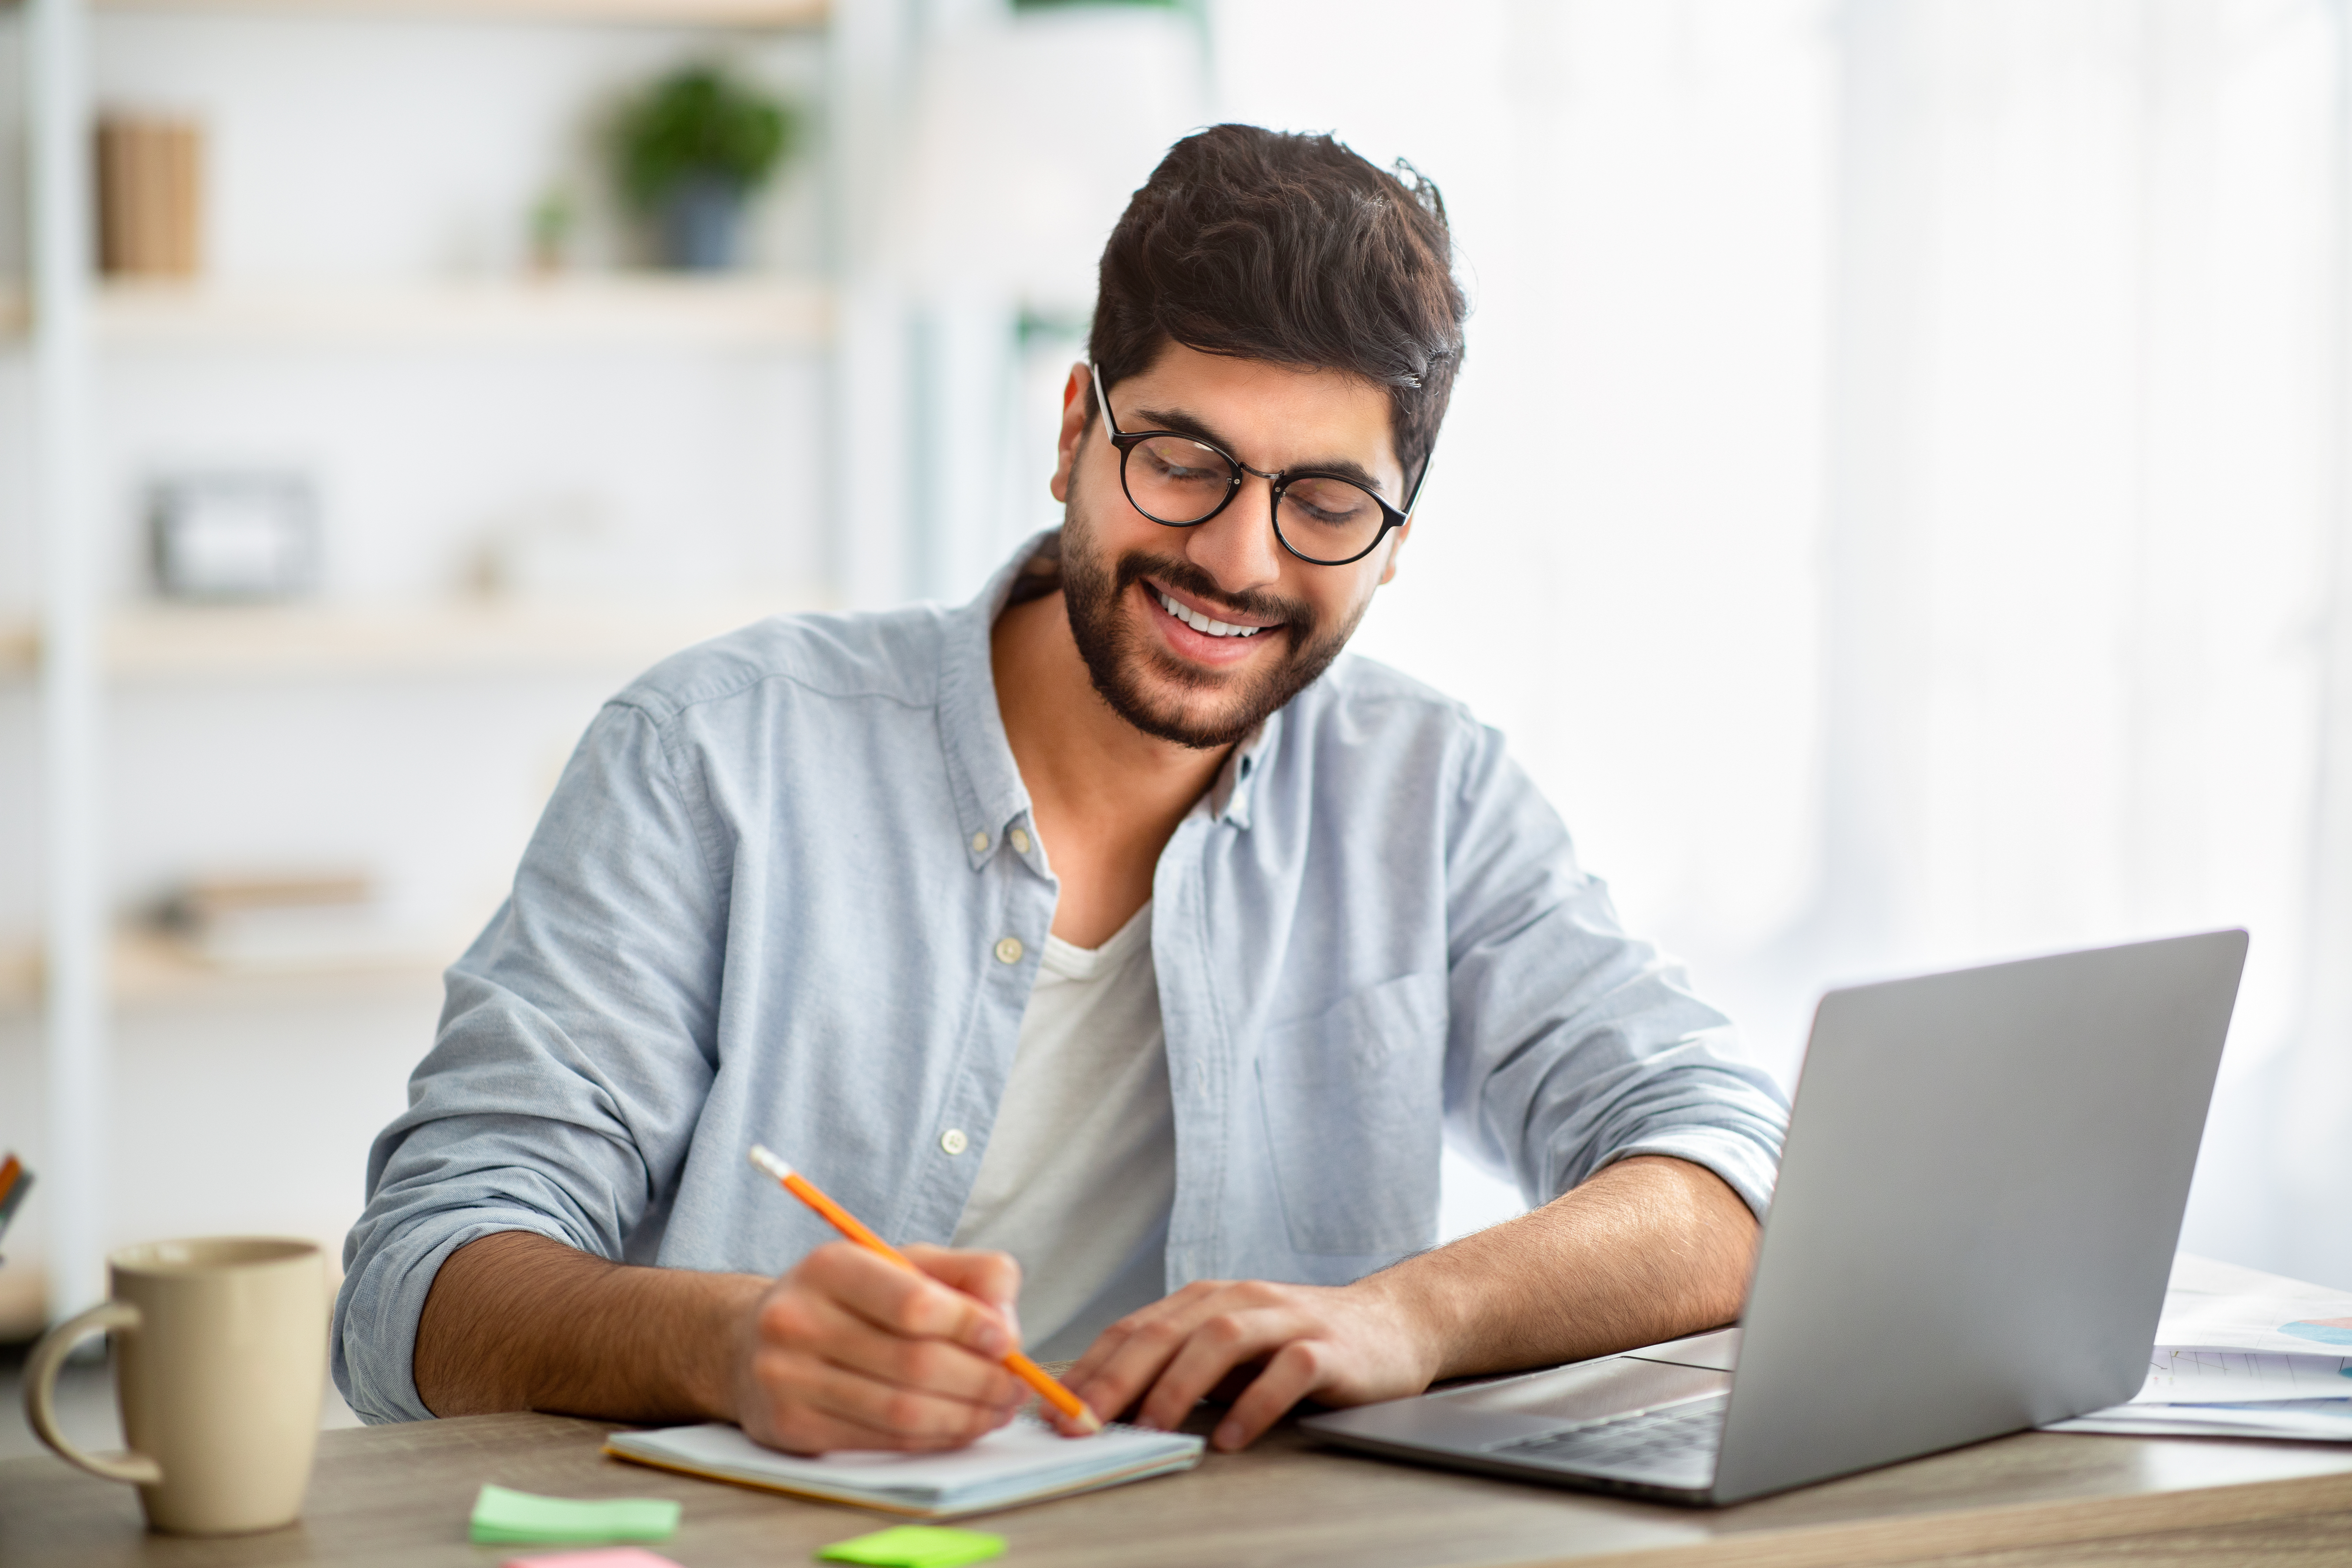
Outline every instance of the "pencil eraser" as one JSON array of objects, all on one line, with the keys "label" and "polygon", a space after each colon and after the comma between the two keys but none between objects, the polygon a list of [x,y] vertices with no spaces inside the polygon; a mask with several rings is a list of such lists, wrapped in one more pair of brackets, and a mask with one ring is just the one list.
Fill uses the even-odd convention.
[{"label": "pencil eraser", "polygon": [[636,1546],[620,1546],[504,1559],[499,1568],[681,1568],[673,1560]]}]

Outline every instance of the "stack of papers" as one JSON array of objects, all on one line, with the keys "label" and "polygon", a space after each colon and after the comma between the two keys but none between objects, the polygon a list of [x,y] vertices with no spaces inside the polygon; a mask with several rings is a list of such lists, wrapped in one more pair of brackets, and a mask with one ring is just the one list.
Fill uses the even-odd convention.
[{"label": "stack of papers", "polygon": [[2283,1437],[2352,1442],[2352,1294],[2182,1253],[2176,1261],[2147,1381],[2132,1402],[2052,1426],[2048,1430],[2147,1436],[2182,1435]]},{"label": "stack of papers", "polygon": [[755,1487],[935,1519],[967,1515],[1185,1469],[1198,1464],[1204,1443],[1196,1436],[1112,1424],[1094,1437],[1065,1438],[1039,1421],[1024,1415],[960,1450],[926,1454],[849,1450],[807,1458],[759,1446],[732,1425],[714,1424],[611,1435],[605,1452],[636,1462]]}]

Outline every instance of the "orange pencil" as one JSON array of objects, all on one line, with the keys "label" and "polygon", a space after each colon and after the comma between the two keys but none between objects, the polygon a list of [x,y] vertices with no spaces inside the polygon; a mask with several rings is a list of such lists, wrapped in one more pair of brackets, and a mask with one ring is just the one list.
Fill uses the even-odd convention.
[{"label": "orange pencil", "polygon": [[[919,1273],[914,1263],[773,1152],[755,1143],[749,1155],[751,1164],[772,1177],[833,1225],[844,1237],[909,1270]],[[1082,1401],[1024,1353],[1016,1350],[1003,1357],[1003,1363],[1063,1414],[1083,1425],[1090,1434],[1102,1430],[1102,1420]]]}]

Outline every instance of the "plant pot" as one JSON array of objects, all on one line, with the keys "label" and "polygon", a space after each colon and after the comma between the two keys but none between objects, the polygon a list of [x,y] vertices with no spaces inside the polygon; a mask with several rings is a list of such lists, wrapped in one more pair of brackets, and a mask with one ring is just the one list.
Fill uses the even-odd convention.
[{"label": "plant pot", "polygon": [[719,174],[688,174],[662,200],[658,211],[658,226],[663,262],[670,268],[697,271],[719,271],[731,266],[746,195],[740,184]]}]

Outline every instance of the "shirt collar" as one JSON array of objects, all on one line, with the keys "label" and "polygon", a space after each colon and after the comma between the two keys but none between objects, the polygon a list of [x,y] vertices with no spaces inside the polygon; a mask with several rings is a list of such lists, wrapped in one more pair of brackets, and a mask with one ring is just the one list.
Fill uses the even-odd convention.
[{"label": "shirt collar", "polygon": [[1211,816],[1244,830],[1250,827],[1255,786],[1277,744],[1285,714],[1279,710],[1269,716],[1230,753],[1205,799]]},{"label": "shirt collar", "polygon": [[[1009,829],[1030,813],[1031,803],[1006,738],[994,685],[991,644],[992,626],[1043,557],[1050,560],[1058,544],[1058,530],[1046,530],[1024,541],[971,602],[945,613],[940,657],[940,727],[965,853],[974,869],[987,861]],[[1274,760],[1284,716],[1277,710],[1229,755],[1202,803],[1213,817],[1243,830],[1249,827],[1256,783]]]},{"label": "shirt collar", "polygon": [[965,850],[975,869],[993,853],[1006,830],[1029,813],[1031,804],[1008,743],[994,686],[990,637],[994,621],[1006,606],[1023,574],[1056,535],[1051,529],[1028,539],[990,579],[974,600],[946,614],[940,654],[940,724]]}]

